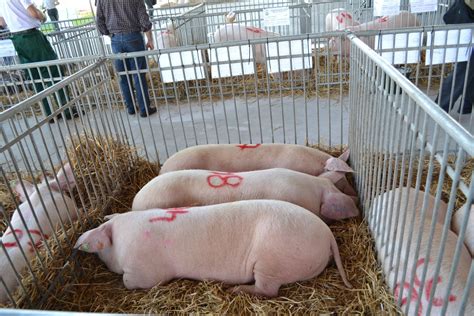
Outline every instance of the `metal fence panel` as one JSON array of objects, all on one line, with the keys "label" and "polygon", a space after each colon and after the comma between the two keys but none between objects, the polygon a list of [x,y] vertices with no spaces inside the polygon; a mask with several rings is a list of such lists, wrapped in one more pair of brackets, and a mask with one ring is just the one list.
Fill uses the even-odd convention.
[{"label": "metal fence panel", "polygon": [[[451,231],[452,214],[465,202],[470,206],[474,195],[471,164],[474,152],[474,137],[451,118],[393,67],[357,38],[351,37],[351,59],[350,102],[351,112],[349,145],[351,149],[351,160],[357,171],[356,181],[366,218],[375,240],[378,256],[385,273],[385,278],[403,312],[409,314],[471,314],[473,306],[473,293],[469,294],[473,280],[473,260],[463,243],[465,231],[461,231],[458,236]],[[449,197],[441,196],[445,185],[449,188]],[[468,215],[467,211],[463,223],[467,223]],[[444,204],[442,197],[450,202]],[[463,171],[468,176],[461,177]]]}]

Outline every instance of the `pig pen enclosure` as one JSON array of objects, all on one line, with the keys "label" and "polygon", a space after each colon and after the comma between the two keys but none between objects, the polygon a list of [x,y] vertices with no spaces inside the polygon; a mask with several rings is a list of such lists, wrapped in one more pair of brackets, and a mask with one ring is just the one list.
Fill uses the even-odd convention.
[{"label": "pig pen enclosure", "polygon": [[[24,271],[13,272],[20,282],[18,290],[7,295],[13,299],[5,307],[106,312],[217,312],[221,313],[262,312],[380,313],[411,312],[415,308],[425,313],[443,311],[453,296],[469,310],[472,306],[470,290],[474,277],[472,263],[459,292],[449,294],[459,283],[455,278],[459,256],[444,256],[437,246],[462,253],[466,224],[461,230],[455,246],[447,243],[446,238],[438,245],[420,250],[423,227],[410,227],[413,249],[405,254],[431,261],[433,266],[448,263],[453,269],[440,284],[431,283],[426,304],[424,295],[418,295],[430,280],[439,279],[440,271],[429,274],[393,253],[387,255],[375,240],[383,239],[387,244],[406,237],[394,228],[408,216],[393,219],[390,210],[405,209],[401,203],[393,202],[383,210],[376,211],[380,195],[401,186],[416,187],[420,201],[432,194],[438,204],[447,203],[446,219],[442,228],[445,235],[450,231],[451,216],[464,205],[472,203],[473,135],[453,120],[385,60],[351,34],[346,40],[351,43],[349,87],[349,95],[341,93],[342,81],[336,81],[335,98],[309,93],[318,80],[308,43],[327,42],[330,37],[346,35],[329,33],[267,40],[252,40],[253,45],[274,43],[278,57],[268,56],[267,71],[273,58],[277,61],[277,74],[273,77],[269,74],[262,83],[255,81],[243,86],[241,79],[228,80],[229,75],[255,76],[256,68],[249,68],[248,43],[216,44],[113,56],[69,67],[70,74],[57,83],[0,114],[2,122],[2,161],[3,227],[8,227],[11,214],[20,202],[14,192],[15,182],[24,188],[27,180],[39,183],[41,175],[55,176],[61,163],[69,162],[74,171],[75,187],[68,187],[63,194],[74,198],[75,206],[71,216],[51,225],[54,233],[41,232],[40,236],[50,235],[47,240],[30,233],[14,238],[30,238],[34,258]],[[179,150],[196,144],[219,143],[265,143],[270,142],[304,144],[322,148],[335,156],[339,155],[347,144],[351,151],[350,161],[355,171],[353,178],[364,216],[330,225],[338,242],[345,269],[354,288],[345,288],[334,266],[330,266],[319,276],[311,280],[283,286],[277,299],[263,300],[245,295],[235,296],[225,291],[226,286],[217,282],[180,280],[148,290],[125,290],[120,276],[107,270],[97,257],[72,250],[73,245],[81,233],[102,223],[106,214],[128,211],[135,193],[159,172],[159,164]],[[150,95],[159,113],[147,118],[132,117],[126,114],[111,67],[114,59],[147,57],[150,67],[142,71],[150,84]],[[67,91],[67,103],[47,117],[42,114],[41,101],[45,98],[54,105],[61,90]],[[152,85],[154,75],[169,79],[173,92],[181,85],[186,93],[182,97],[166,96],[166,84]],[[392,281],[383,268],[386,260],[398,262],[400,270]],[[421,210],[426,223],[433,223],[428,205]],[[65,111],[77,108],[78,118],[65,120]],[[202,51],[208,51],[209,64],[201,63]],[[48,123],[56,114],[62,114],[63,119]],[[292,85],[285,93],[284,78]],[[191,61],[175,66],[173,60]],[[230,51],[237,52],[240,58],[232,59]],[[47,63],[30,67],[54,67]],[[447,292],[435,290],[446,284]],[[153,67],[153,60],[159,60],[160,67]],[[48,190],[43,196],[43,204],[50,194]],[[1,243],[4,255],[8,245]],[[285,72],[284,58],[290,66]],[[430,234],[438,233],[434,226]],[[383,234],[393,230],[395,235]],[[320,85],[332,86],[329,81]],[[128,75],[138,71],[130,69]]]},{"label": "pig pen enclosure", "polygon": [[[432,102],[443,78],[456,64],[435,66],[409,60],[406,53],[395,68],[389,65],[400,51],[421,51],[419,58],[423,60],[437,49],[453,48],[457,51],[472,45],[472,41],[438,42],[424,40],[403,48],[375,44],[385,35],[398,39],[397,34],[420,33],[425,40],[431,32],[454,29],[447,26],[394,31],[360,33],[360,39],[338,32],[225,43],[202,44],[157,51],[60,61],[66,70],[55,79],[51,72],[58,62],[5,67],[7,73],[40,71],[35,83],[56,83],[41,93],[22,95],[13,89],[33,84],[29,78],[21,78],[21,84],[10,85],[10,101],[0,116],[2,127],[1,157],[2,231],[10,225],[9,218],[20,202],[14,189],[17,183],[25,191],[27,181],[41,183],[41,176],[59,177],[67,161],[73,167],[75,181],[62,194],[73,198],[75,206],[68,217],[56,222],[50,217],[48,227],[53,233],[13,232],[15,244],[25,237],[30,243],[23,255],[33,252],[33,261],[22,271],[12,271],[20,283],[17,291],[6,294],[13,300],[4,307],[75,311],[116,312],[199,312],[232,313],[270,312],[369,313],[439,314],[458,302],[456,313],[472,311],[473,261],[468,262],[468,271],[460,271],[464,237],[469,227],[464,224],[454,245],[450,241],[452,215],[473,201],[473,147],[472,116],[457,123]],[[230,143],[252,144],[269,142],[302,144],[317,147],[337,157],[347,146],[351,151],[350,162],[355,171],[352,181],[359,195],[362,217],[329,225],[338,243],[345,269],[354,288],[345,288],[334,266],[330,265],[316,279],[283,286],[278,298],[265,300],[243,295],[236,296],[226,292],[226,286],[218,282],[179,280],[148,290],[126,290],[119,275],[110,272],[96,256],[77,252],[72,247],[80,234],[103,223],[104,215],[129,211],[135,193],[159,172],[159,165],[175,152],[197,144]],[[146,58],[148,68],[140,71],[148,82],[150,98],[158,113],[145,119],[127,115],[112,66],[114,60]],[[424,223],[409,220],[415,212],[403,202],[391,200],[382,195],[402,186],[415,187],[414,198],[424,202],[418,211]],[[331,39],[346,43],[351,50],[347,55],[325,49]],[[258,44],[267,52],[265,64],[256,63],[254,53]],[[436,210],[446,203],[443,226],[436,226]],[[46,117],[41,105],[44,97],[53,105],[54,113]],[[392,53],[388,62],[369,49],[361,40],[382,54]],[[13,259],[5,255],[9,246],[2,242],[3,260],[10,266]],[[78,118],[66,120],[66,111],[78,108]],[[67,102],[58,109],[61,91],[65,91]],[[40,193],[44,205],[54,190]],[[425,248],[426,233],[436,242]],[[404,242],[414,245],[408,250],[398,245]],[[401,75],[401,66],[409,70],[410,76]],[[138,71],[128,68],[124,73],[131,76]],[[387,244],[398,249],[387,254]],[[428,204],[429,194],[434,197],[435,205]],[[464,276],[464,283],[459,284],[457,274]],[[442,268],[443,264],[453,268],[447,273]],[[431,263],[418,267],[420,259]],[[72,54],[81,55],[80,50],[71,49]],[[62,118],[49,122],[58,113]],[[57,205],[49,213],[59,213]],[[466,211],[463,223],[467,223],[469,215]],[[433,237],[441,233],[441,241]]]}]

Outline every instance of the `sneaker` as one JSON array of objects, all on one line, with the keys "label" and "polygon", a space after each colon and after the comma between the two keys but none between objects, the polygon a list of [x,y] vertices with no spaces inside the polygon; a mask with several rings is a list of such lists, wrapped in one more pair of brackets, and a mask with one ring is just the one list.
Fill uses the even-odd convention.
[{"label": "sneaker", "polygon": [[136,113],[136,112],[133,108],[132,110],[128,109],[128,114],[131,115],[135,115]]},{"label": "sneaker", "polygon": [[[62,119],[62,116],[60,112],[56,117],[57,121],[58,120]],[[49,120],[49,124],[54,124],[55,122],[54,117]]]},{"label": "sneaker", "polygon": [[472,107],[470,108],[463,108],[459,110],[458,111],[459,114],[471,114],[472,112]]},{"label": "sneaker", "polygon": [[149,108],[148,110],[148,114],[145,112],[141,112],[140,115],[142,117],[147,117],[149,114],[150,116],[157,112],[157,109],[155,108]]}]

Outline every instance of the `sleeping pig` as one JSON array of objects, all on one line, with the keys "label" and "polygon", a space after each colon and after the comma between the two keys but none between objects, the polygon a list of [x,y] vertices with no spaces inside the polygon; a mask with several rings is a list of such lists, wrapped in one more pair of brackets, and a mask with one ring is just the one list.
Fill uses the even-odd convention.
[{"label": "sleeping pig", "polygon": [[136,211],[154,208],[166,208],[201,205],[210,205],[241,200],[270,199],[287,201],[305,208],[325,220],[340,220],[358,215],[358,210],[353,199],[339,191],[329,179],[311,176],[303,173],[281,168],[270,169],[237,173],[202,170],[185,170],[170,172],[156,177],[146,184],[136,195],[133,202],[132,210]]},{"label": "sleeping pig", "polygon": [[123,283],[127,289],[147,289],[159,284],[163,285],[175,278],[185,278],[199,280],[214,280],[237,285],[230,290],[234,292],[244,292],[269,297],[277,296],[281,285],[313,278],[323,271],[333,256],[342,278],[347,287],[351,287],[346,279],[335,238],[327,225],[315,215],[296,205],[287,202],[268,200],[253,200],[198,207],[174,209],[155,209],[110,216],[110,220],[98,227],[83,234],[74,247],[87,252],[96,253],[112,272],[123,274]]},{"label": "sleeping pig", "polygon": [[[466,229],[464,237],[464,242],[469,251],[472,257],[474,254],[474,205],[469,205],[465,204],[462,208],[457,211],[453,217],[452,225],[452,229],[455,233],[459,235],[463,222],[467,220],[468,223]],[[465,217],[469,215],[469,218]]]},{"label": "sleeping pig", "polygon": [[[160,171],[160,175],[172,171],[187,169],[198,169],[213,170],[227,172],[237,172],[250,171],[274,168],[284,168],[304,173],[315,176],[318,176],[326,172],[340,172],[344,173],[353,171],[345,162],[348,158],[348,150],[340,158],[335,158],[328,154],[322,151],[301,145],[287,144],[221,144],[219,145],[212,144],[208,145],[200,145],[187,148],[178,152],[166,160]],[[345,177],[337,182],[337,187],[347,194],[352,195],[356,195],[354,189],[350,186]]]},{"label": "sleeping pig", "polygon": [[[402,311],[405,312],[408,306],[407,315],[440,315],[444,304],[447,304],[446,315],[460,315],[460,309],[468,275],[473,260],[463,243],[459,256],[459,262],[454,274],[454,281],[452,287],[448,287],[451,269],[454,262],[456,246],[458,238],[452,231],[447,230],[447,236],[444,252],[441,258],[440,273],[435,280],[435,270],[442,246],[442,235],[444,227],[446,208],[446,203],[440,202],[438,210],[434,208],[436,199],[427,193],[426,219],[422,220],[421,213],[425,192],[419,190],[416,202],[416,189],[403,187],[389,191],[376,197],[369,212],[373,214],[377,212],[380,217],[393,215],[388,221],[378,221],[381,229],[377,229],[377,221],[372,221],[370,225],[375,237],[376,247],[384,272],[388,284],[394,293],[396,300],[400,299]],[[474,292],[471,288],[465,311],[466,315],[474,315]],[[421,236],[420,251],[416,253],[417,241]],[[402,274],[406,263],[407,269],[405,279]],[[406,223],[402,220],[405,209],[407,218]],[[433,235],[430,239],[430,230],[433,225],[434,229]],[[429,244],[431,242],[431,249],[427,255]],[[425,279],[422,275],[427,268]],[[410,231],[414,231],[410,241]],[[421,303],[416,307],[417,300]]]},{"label": "sleeping pig", "polygon": [[[7,253],[0,246],[0,276],[11,295],[19,285],[15,271],[20,274],[24,270],[35,255],[36,251],[49,236],[60,222],[69,222],[73,220],[77,217],[75,205],[74,201],[61,191],[72,189],[75,185],[75,181],[70,164],[65,164],[63,169],[58,172],[57,179],[48,179],[49,187],[45,179],[40,183],[37,190],[33,184],[23,180],[24,190],[20,183],[16,185],[15,190],[19,194],[21,203],[11,218],[11,227],[9,226],[4,233],[1,239]],[[2,282],[0,282],[0,302],[4,303],[8,299],[7,292]],[[28,198],[31,203],[29,205]]]}]

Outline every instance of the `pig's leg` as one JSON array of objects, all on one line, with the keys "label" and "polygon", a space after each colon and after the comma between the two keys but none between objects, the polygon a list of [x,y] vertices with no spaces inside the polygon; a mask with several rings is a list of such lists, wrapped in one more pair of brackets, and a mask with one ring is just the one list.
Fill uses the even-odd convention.
[{"label": "pig's leg", "polygon": [[151,277],[143,273],[139,275],[132,273],[127,273],[127,272],[123,274],[123,281],[126,288],[130,290],[135,289],[149,289],[158,284],[163,285],[169,282],[172,278],[170,277],[160,276],[157,278]]},{"label": "pig's leg", "polygon": [[257,277],[256,275],[256,280],[254,285],[244,285],[236,286],[230,289],[231,292],[236,293],[243,293],[241,292],[247,293],[258,296],[271,297],[269,298],[278,296],[278,292],[281,285],[282,284],[274,279],[262,277]]},{"label": "pig's leg", "polygon": [[236,293],[243,292],[259,296],[272,297],[278,296],[279,289],[282,284],[282,271],[286,271],[287,268],[271,253],[261,254],[261,256],[272,260],[261,260],[256,262],[253,269],[253,272],[255,283],[254,285],[241,285],[230,289],[231,292]]}]

